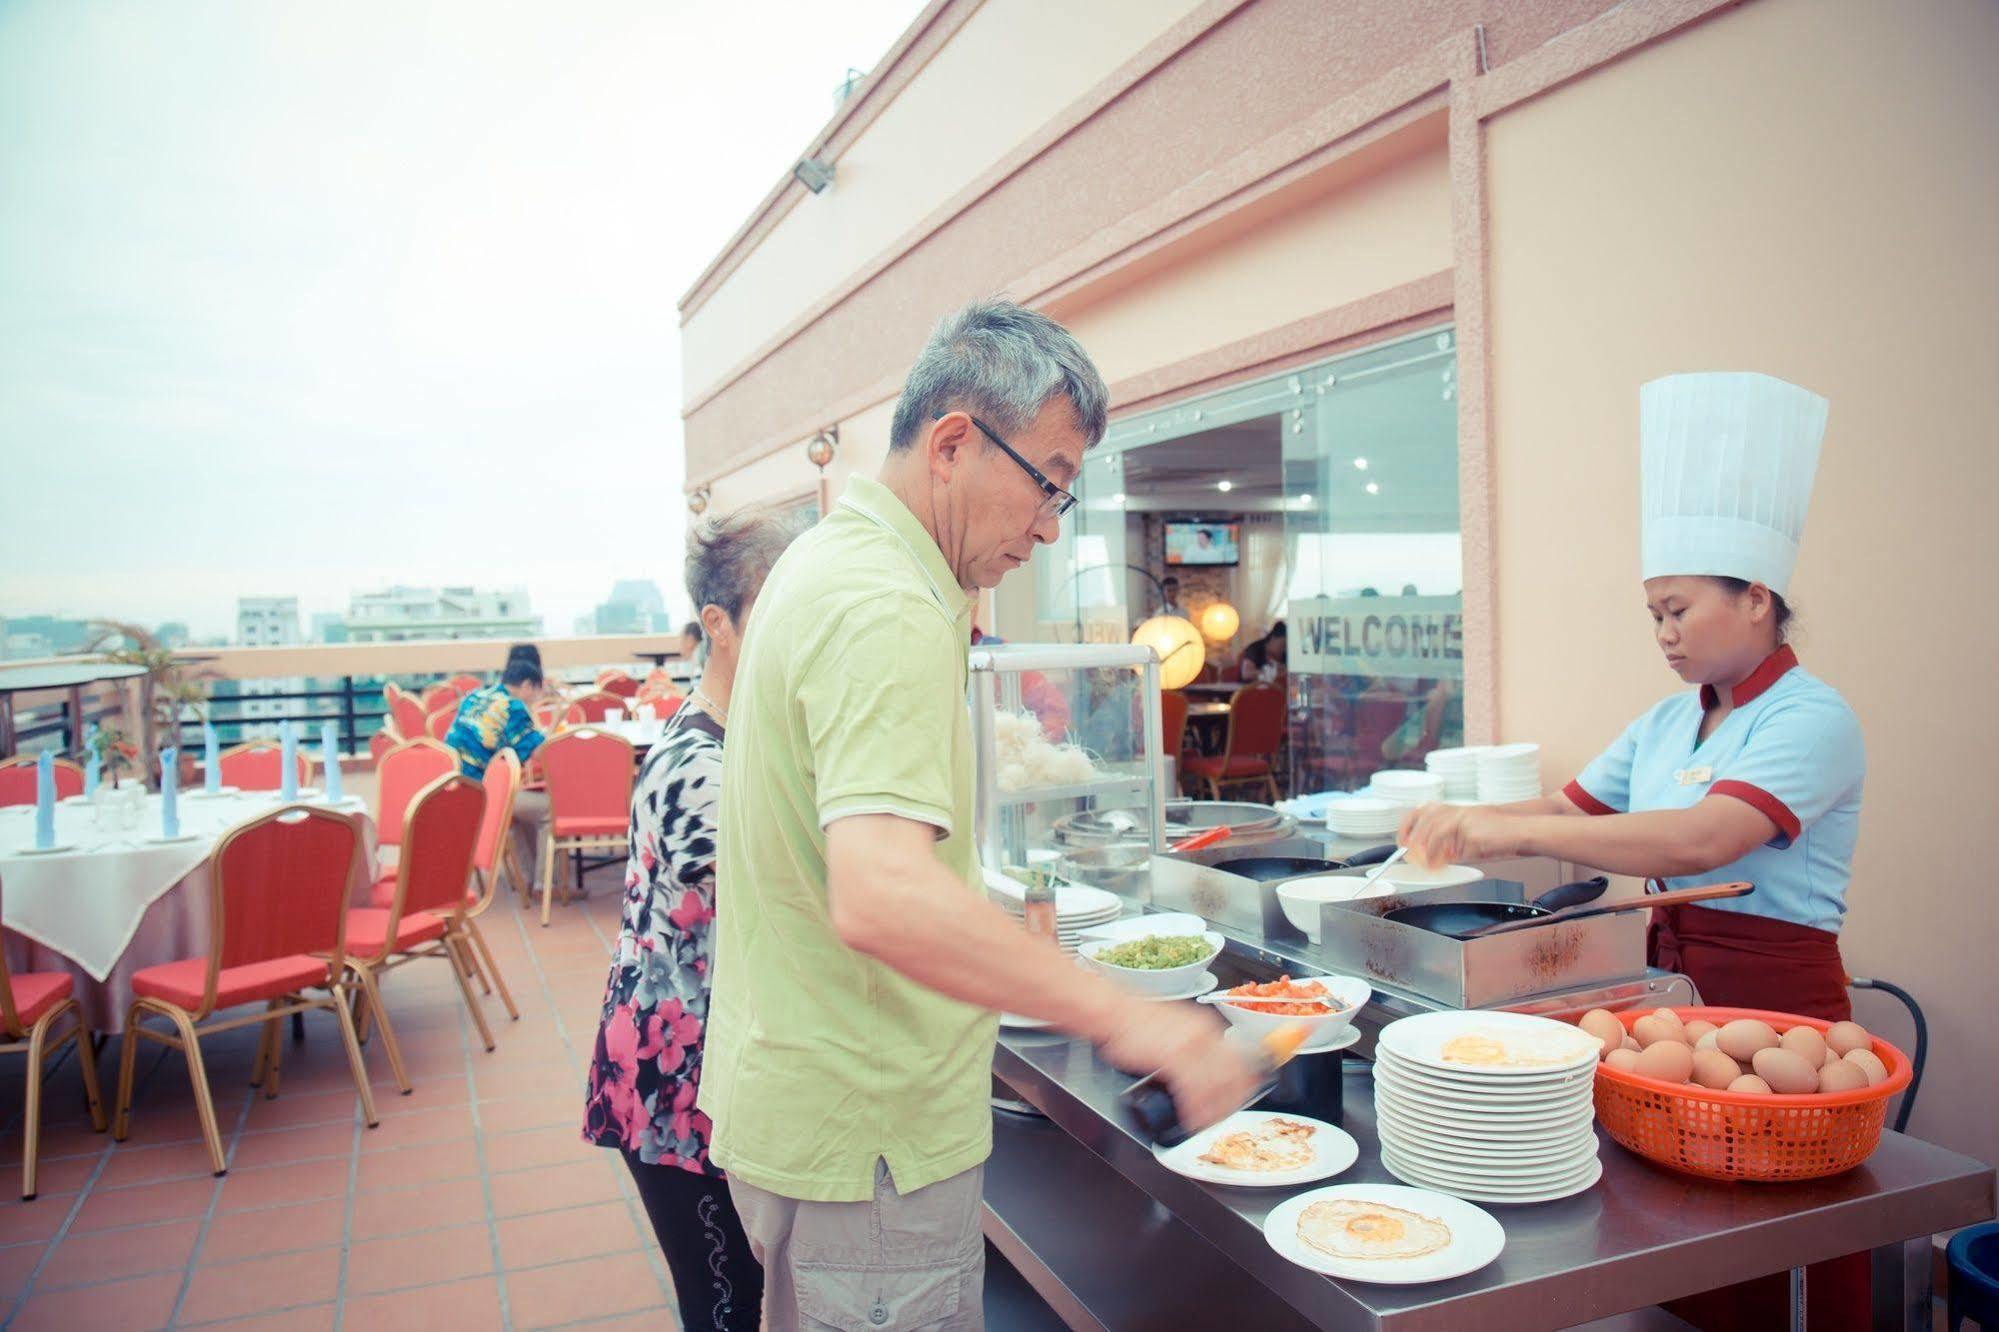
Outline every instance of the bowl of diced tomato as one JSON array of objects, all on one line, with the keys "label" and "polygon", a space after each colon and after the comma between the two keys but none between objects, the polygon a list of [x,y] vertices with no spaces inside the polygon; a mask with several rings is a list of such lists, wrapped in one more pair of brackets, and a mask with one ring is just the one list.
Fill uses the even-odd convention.
[{"label": "bowl of diced tomato", "polygon": [[1301,1023],[1307,1028],[1309,1041],[1329,1040],[1349,1025],[1371,995],[1371,986],[1362,979],[1339,976],[1323,976],[1294,979],[1287,975],[1270,982],[1248,983],[1231,988],[1215,1005],[1231,1023],[1259,1036]]}]

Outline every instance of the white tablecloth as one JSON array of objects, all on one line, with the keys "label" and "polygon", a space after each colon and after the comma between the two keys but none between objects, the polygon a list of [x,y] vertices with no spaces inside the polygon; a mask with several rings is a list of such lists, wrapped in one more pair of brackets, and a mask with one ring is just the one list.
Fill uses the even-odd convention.
[{"label": "white tablecloth", "polygon": [[[205,954],[209,944],[210,854],[225,831],[278,805],[276,792],[207,796],[183,793],[177,804],[184,841],[159,843],[160,797],[147,796],[136,827],[101,826],[97,808],[88,803],[63,803],[56,810],[56,844],[75,849],[35,855],[33,807],[0,808],[0,922],[5,924],[8,965],[16,971],[68,970],[75,979],[76,994],[95,1030],[118,1032],[132,996],[130,975],[147,966]],[[361,869],[352,888],[354,901],[365,902],[374,863],[374,828],[359,797],[350,797],[329,808],[363,816],[366,845]]]},{"label": "white tablecloth", "polygon": [[658,720],[627,719],[615,722],[608,721],[596,724],[598,729],[620,736],[632,744],[640,756],[663,736],[666,723]]}]

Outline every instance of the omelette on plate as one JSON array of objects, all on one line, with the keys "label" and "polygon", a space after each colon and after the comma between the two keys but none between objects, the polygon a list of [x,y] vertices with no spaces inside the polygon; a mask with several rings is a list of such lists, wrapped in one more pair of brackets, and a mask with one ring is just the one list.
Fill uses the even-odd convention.
[{"label": "omelette on plate", "polygon": [[1298,1237],[1309,1246],[1338,1258],[1359,1260],[1408,1259],[1439,1251],[1451,1243],[1451,1231],[1443,1221],[1384,1204],[1352,1199],[1337,1199],[1312,1203],[1303,1210],[1298,1223]]},{"label": "omelette on plate", "polygon": [[1225,1168],[1258,1172],[1273,1172],[1295,1169],[1310,1165],[1314,1157],[1312,1138],[1316,1129],[1311,1125],[1274,1117],[1249,1130],[1234,1132],[1218,1137],[1198,1159]]}]

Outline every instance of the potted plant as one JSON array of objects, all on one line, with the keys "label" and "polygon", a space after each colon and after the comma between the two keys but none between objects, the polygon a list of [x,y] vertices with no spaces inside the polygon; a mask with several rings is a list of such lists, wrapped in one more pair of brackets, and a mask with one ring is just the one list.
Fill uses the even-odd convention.
[{"label": "potted plant", "polygon": [[[144,667],[146,674],[140,678],[140,716],[143,723],[134,748],[134,759],[144,777],[142,784],[150,784],[162,743],[178,746],[184,719],[205,720],[209,696],[206,682],[220,677],[212,669],[196,669],[175,659],[174,652],[142,627],[115,621],[96,621],[91,649],[107,661]],[[183,745],[178,766],[183,787],[192,782],[195,776],[193,754]]]},{"label": "potted plant", "polygon": [[146,785],[139,771],[139,749],[117,727],[101,726],[90,735],[85,747],[88,754],[97,760],[99,767],[99,785],[94,797],[100,822],[137,824],[136,806],[144,801]]}]

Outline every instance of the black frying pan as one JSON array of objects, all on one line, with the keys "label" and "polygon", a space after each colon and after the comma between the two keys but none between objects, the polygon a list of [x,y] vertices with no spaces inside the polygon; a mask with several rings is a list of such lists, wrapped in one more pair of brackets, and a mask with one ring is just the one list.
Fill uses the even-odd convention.
[{"label": "black frying pan", "polygon": [[1268,882],[1316,873],[1327,873],[1341,868],[1341,862],[1301,857],[1240,857],[1217,862],[1211,867],[1259,882]]},{"label": "black frying pan", "polygon": [[1385,914],[1385,919],[1457,938],[1467,937],[1488,926],[1531,919],[1594,900],[1608,888],[1608,878],[1599,876],[1592,879],[1561,885],[1525,903],[1466,902],[1438,903],[1397,908]]}]

